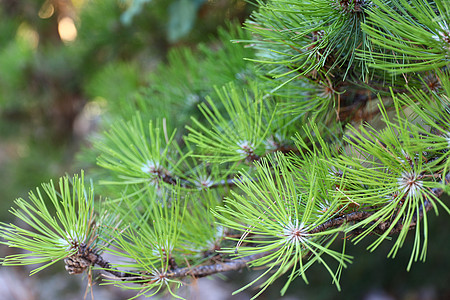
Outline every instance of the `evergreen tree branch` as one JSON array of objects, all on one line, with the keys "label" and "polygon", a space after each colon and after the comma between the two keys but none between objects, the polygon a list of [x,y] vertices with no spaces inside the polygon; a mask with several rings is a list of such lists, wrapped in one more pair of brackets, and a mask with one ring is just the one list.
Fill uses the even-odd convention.
[{"label": "evergreen tree branch", "polygon": [[[85,244],[80,244],[77,253],[65,259],[66,269],[70,274],[81,274],[87,267],[97,265],[104,271],[114,276],[123,281],[132,280],[142,281],[143,284],[148,276],[148,275],[137,276],[135,272],[124,272],[112,267],[110,263],[94,250]],[[193,267],[177,268],[164,274],[166,278],[177,278],[190,276],[196,278],[204,277],[218,273],[230,271],[237,271],[247,266],[248,262],[249,262],[267,255],[270,253],[261,253],[252,255],[226,262],[221,262],[209,265],[202,265]]]},{"label": "evergreen tree branch", "polygon": [[[85,244],[80,244],[77,253],[65,259],[66,267],[70,274],[76,274],[80,273],[88,266],[98,265],[104,271],[123,281],[131,280],[138,281],[143,284],[149,275],[145,274],[139,276],[134,272],[120,271],[114,267],[99,254]],[[247,267],[249,262],[262,258],[271,254],[271,250],[243,257],[229,261],[219,262],[212,264],[195,266],[193,267],[175,268],[163,274],[167,278],[177,278],[190,277],[199,278],[230,271],[236,271]],[[330,229],[340,227],[347,223],[357,223],[373,215],[375,212],[361,211],[356,211],[333,218],[326,222],[308,231],[307,234],[313,234],[323,232]],[[419,215],[415,214],[411,223],[409,223],[409,229],[413,229],[418,220],[422,219],[424,213],[432,209],[433,205],[431,200],[424,200],[424,206],[420,208]],[[370,234],[381,234],[386,232],[391,226],[393,222],[382,222]],[[399,221],[389,233],[391,235],[399,233],[405,225]],[[437,197],[441,197],[444,192],[444,188],[433,188],[432,193]],[[365,229],[361,228],[357,228],[350,233],[356,235],[363,233]],[[441,182],[447,186],[450,182],[450,173],[445,176],[445,179]]]},{"label": "evergreen tree branch", "polygon": [[[98,165],[109,172],[100,174],[102,184],[109,184],[107,199],[98,206],[94,205],[93,187],[85,190],[82,180],[65,178],[59,188],[52,183],[31,193],[28,201],[19,198],[12,214],[26,224],[26,228],[0,222],[0,244],[25,250],[0,260],[2,266],[41,264],[31,275],[63,259],[70,274],[89,273],[95,266],[104,276],[104,280],[122,288],[139,290],[139,295],[152,296],[164,290],[179,298],[172,290],[193,279],[231,271],[260,268],[265,270],[237,293],[256,283],[261,287],[253,299],[284,274],[287,283],[280,290],[282,296],[297,277],[308,283],[306,271],[317,262],[325,268],[339,291],[341,272],[353,258],[346,253],[346,236],[355,244],[368,237],[370,252],[388,239],[394,240],[389,256],[395,256],[408,236],[414,239],[408,270],[414,260],[425,260],[429,233],[427,212],[450,209],[441,198],[449,194],[450,118],[448,55],[450,51],[450,5],[444,0],[374,0],[258,1],[260,8],[246,24],[252,33],[238,38],[257,51],[245,56],[244,47],[234,48],[223,42],[224,52],[206,45],[198,52],[181,50],[168,57],[170,64],[161,66],[150,78],[151,88],[126,104],[126,109],[119,114],[123,121],[112,120],[111,127],[94,145],[99,152]],[[102,254],[106,251],[124,260],[108,261]],[[340,237],[344,237],[341,251],[336,251],[332,245]],[[381,101],[378,107],[373,106],[375,97]],[[173,119],[172,127],[167,127],[166,120]],[[118,231],[119,224],[126,224],[126,229]],[[228,42],[232,36],[222,38]]]}]

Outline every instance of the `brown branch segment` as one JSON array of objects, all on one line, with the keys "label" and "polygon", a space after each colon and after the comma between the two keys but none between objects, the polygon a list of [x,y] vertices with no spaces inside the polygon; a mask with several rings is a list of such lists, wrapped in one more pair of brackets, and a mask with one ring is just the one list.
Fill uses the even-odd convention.
[{"label": "brown branch segment", "polygon": [[308,234],[312,234],[322,232],[328,229],[332,228],[336,228],[341,226],[345,224],[345,223],[362,221],[363,220],[371,216],[374,213],[363,211],[358,211],[350,213],[340,216],[336,217],[316,227],[308,232]]},{"label": "brown branch segment", "polygon": [[247,266],[247,263],[270,254],[266,252],[263,252],[252,255],[244,257],[227,262],[221,262],[209,265],[204,265],[193,267],[180,268],[170,271],[166,273],[166,277],[171,278],[181,277],[185,277],[189,276],[197,278],[204,277],[218,273],[233,271],[239,270]]}]

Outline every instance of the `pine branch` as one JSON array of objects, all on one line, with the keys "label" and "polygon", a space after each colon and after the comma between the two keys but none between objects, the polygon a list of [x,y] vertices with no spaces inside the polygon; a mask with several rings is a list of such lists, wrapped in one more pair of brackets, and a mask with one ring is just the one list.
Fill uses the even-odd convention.
[{"label": "pine branch", "polygon": [[[66,268],[70,274],[77,274],[82,272],[89,266],[97,265],[110,274],[123,281],[132,280],[144,284],[149,276],[148,274],[138,275],[134,272],[120,271],[114,267],[99,254],[85,244],[80,244],[78,248],[78,252],[65,260]],[[165,278],[177,278],[190,277],[199,278],[230,271],[236,271],[247,267],[249,262],[262,258],[272,253],[269,251],[255,254],[225,262],[220,262],[212,264],[195,266],[193,267],[175,268],[163,274]],[[373,212],[361,211],[356,211],[336,217],[318,226],[307,232],[307,234],[311,234],[323,232],[329,229],[340,227],[349,222],[357,223],[373,215]],[[413,219],[408,228],[412,230],[419,220],[423,218],[424,211],[429,211],[433,206],[431,200],[424,200],[424,207],[421,207],[419,214],[414,215]],[[382,222],[370,234],[381,234],[386,232],[391,226],[392,222]],[[400,232],[405,224],[398,222],[389,233],[392,235]],[[441,197],[444,192],[444,188],[433,188],[432,193],[437,197]],[[354,229],[351,233],[355,235],[361,234],[365,229]],[[450,173],[445,176],[445,181],[441,181],[446,185],[450,183]]]},{"label": "pine branch", "polygon": [[[70,274],[79,274],[81,273],[90,266],[98,265],[103,270],[123,281],[132,280],[139,280],[143,284],[148,276],[148,275],[137,276],[135,272],[124,272],[112,267],[110,263],[94,250],[85,244],[80,244],[77,253],[65,259],[66,269]],[[249,262],[267,255],[270,253],[261,253],[252,255],[226,262],[221,262],[209,265],[203,265],[192,267],[176,268],[164,274],[166,278],[177,278],[190,276],[196,278],[204,277],[218,273],[239,270],[247,266],[248,262]]]},{"label": "pine branch", "polygon": [[[345,242],[340,253],[331,246],[340,235],[351,236],[354,244],[371,235],[370,251],[392,236],[395,241],[388,256],[395,256],[411,233],[415,239],[410,262],[426,258],[429,212],[440,207],[450,214],[450,208],[439,198],[449,193],[450,119],[448,57],[450,41],[450,5],[445,1],[406,0],[340,1],[318,0],[300,1],[258,1],[260,9],[246,25],[254,34],[239,38],[257,50],[257,56],[223,45],[224,52],[204,46],[198,61],[194,52],[181,50],[169,56],[170,66],[163,65],[151,76],[152,87],[120,114],[125,120],[114,123],[95,145],[100,154],[97,165],[109,171],[100,183],[114,185],[105,201],[98,207],[105,210],[105,219],[97,222],[92,189],[85,189],[82,180],[76,180],[73,189],[66,178],[58,190],[51,184],[31,194],[28,202],[20,198],[12,213],[29,228],[0,223],[0,243],[27,251],[1,259],[3,265],[44,264],[31,272],[37,272],[62,259],[69,274],[80,274],[97,266],[109,281],[123,288],[139,290],[139,295],[153,296],[164,289],[177,298],[171,290],[187,280],[245,268],[265,268],[264,272],[241,290],[255,283],[261,288],[255,298],[283,274],[288,275],[281,295],[297,277],[307,282],[306,272],[315,262],[323,266],[339,289],[341,271],[353,259],[345,252]],[[101,253],[109,244],[107,240],[114,241],[113,253],[127,261],[116,264],[105,259]],[[371,98],[380,98],[380,106],[372,108]],[[121,232],[114,230],[124,223],[128,226]],[[167,127],[166,120],[173,119],[172,127]],[[328,261],[338,263],[337,271]],[[237,242],[234,249],[229,240]]]}]

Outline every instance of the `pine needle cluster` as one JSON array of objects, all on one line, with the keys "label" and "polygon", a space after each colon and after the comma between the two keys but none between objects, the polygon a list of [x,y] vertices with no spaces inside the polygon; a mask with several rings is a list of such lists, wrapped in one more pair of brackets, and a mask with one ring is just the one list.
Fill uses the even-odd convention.
[{"label": "pine needle cluster", "polygon": [[[150,76],[155,85],[136,93],[134,102],[127,101],[106,132],[94,143],[103,179],[93,185],[108,185],[107,199],[95,202],[91,188],[85,188],[83,176],[62,179],[58,189],[51,183],[43,186],[45,194],[31,192],[28,201],[18,199],[12,213],[26,224],[23,228],[12,224],[1,224],[2,243],[26,251],[3,259],[3,265],[45,264],[33,271],[37,272],[59,260],[65,260],[69,272],[77,273],[96,268],[111,275],[104,281],[126,289],[136,289],[138,294],[152,295],[165,291],[177,297],[177,288],[193,279],[246,267],[264,269],[261,275],[237,292],[256,284],[260,287],[254,299],[282,275],[286,275],[281,294],[298,278],[308,282],[308,269],[318,262],[330,275],[338,290],[342,269],[348,267],[353,258],[347,254],[345,244],[370,241],[368,251],[390,241],[392,258],[401,250],[408,235],[414,240],[407,269],[416,261],[426,259],[428,243],[428,221],[441,213],[447,216],[450,210],[442,195],[449,194],[450,100],[449,64],[450,46],[450,5],[448,1],[402,0],[338,0],[302,1],[271,0],[258,2],[259,8],[245,24],[246,32],[230,24],[231,35],[222,31],[219,49],[202,46],[199,51],[183,50],[171,53],[167,64]],[[113,254],[117,261],[107,262],[102,257],[103,251]],[[342,249],[333,248],[337,238],[344,238]],[[44,196],[51,200],[49,206],[44,205]]]}]

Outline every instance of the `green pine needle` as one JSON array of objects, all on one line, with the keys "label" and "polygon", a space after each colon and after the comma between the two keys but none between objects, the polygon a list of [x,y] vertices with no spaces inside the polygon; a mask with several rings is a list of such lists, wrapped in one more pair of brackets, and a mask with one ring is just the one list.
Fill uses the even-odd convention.
[{"label": "green pine needle", "polygon": [[362,52],[361,57],[369,55],[375,61],[369,66],[383,69],[396,74],[410,72],[427,71],[446,66],[448,62],[448,56],[450,52],[450,6],[447,0],[439,0],[432,2],[421,0],[401,0],[389,1],[373,0],[374,8],[369,11],[368,21],[362,25],[363,30],[370,36],[371,41],[379,47],[388,50],[378,53]]},{"label": "green pine needle", "polygon": [[175,144],[174,139],[175,132],[169,135],[163,122],[157,122],[155,127],[151,121],[147,127],[144,125],[139,113],[131,121],[126,123],[122,121],[115,125],[109,132],[105,134],[106,139],[96,144],[97,147],[102,149],[103,153],[98,159],[99,166],[112,171],[113,180],[103,180],[102,183],[107,184],[117,184],[121,185],[130,184],[134,185],[151,184],[156,185],[165,179],[170,178],[178,173],[178,166],[181,164],[188,154],[181,154],[177,152],[178,148]]},{"label": "green pine needle", "polygon": [[17,208],[12,208],[11,213],[27,225],[22,227],[12,224],[0,223],[0,230],[3,239],[2,243],[10,247],[21,249],[25,252],[8,256],[2,262],[3,266],[14,265],[44,264],[32,270],[30,274],[34,274],[63,259],[76,253],[79,245],[83,243],[89,246],[93,246],[97,243],[96,228],[94,221],[93,189],[85,189],[83,171],[80,178],[77,174],[71,180],[67,177],[61,178],[57,189],[52,182],[42,185],[42,191],[38,188],[36,192],[30,191],[28,201],[20,198],[15,201]]},{"label": "green pine needle", "polygon": [[196,127],[187,127],[190,133],[186,140],[196,145],[204,154],[198,156],[208,161],[224,163],[225,162],[236,162],[246,160],[254,161],[254,158],[265,154],[265,150],[263,142],[267,136],[274,114],[273,109],[269,101],[265,100],[266,96],[262,95],[260,90],[255,86],[248,90],[241,92],[234,85],[230,84],[220,89],[216,89],[217,99],[215,102],[212,98],[207,98],[207,103],[198,106],[206,120],[207,125],[201,122],[196,119],[192,119]]},{"label": "green pine needle", "polygon": [[323,212],[319,192],[323,180],[312,170],[311,179],[303,191],[291,173],[294,168],[280,153],[273,159],[263,160],[257,166],[255,179],[244,173],[242,182],[237,185],[243,193],[233,193],[233,198],[226,200],[225,206],[216,208],[216,215],[222,224],[233,229],[243,232],[236,248],[230,249],[226,252],[238,252],[239,257],[262,253],[269,254],[250,262],[252,267],[265,266],[267,271],[248,285],[253,284],[266,275],[271,274],[260,286],[261,290],[255,297],[261,293],[277,278],[285,273],[290,272],[287,282],[281,293],[284,293],[291,282],[297,277],[301,277],[307,282],[306,273],[307,268],[315,262],[321,262],[333,278],[333,282],[339,287],[339,281],[335,274],[324,260],[321,255],[331,256],[341,267],[350,262],[350,257],[331,250],[329,246],[342,229],[334,228],[314,233],[309,232],[329,220],[339,212],[339,202],[327,203],[329,208]]}]

